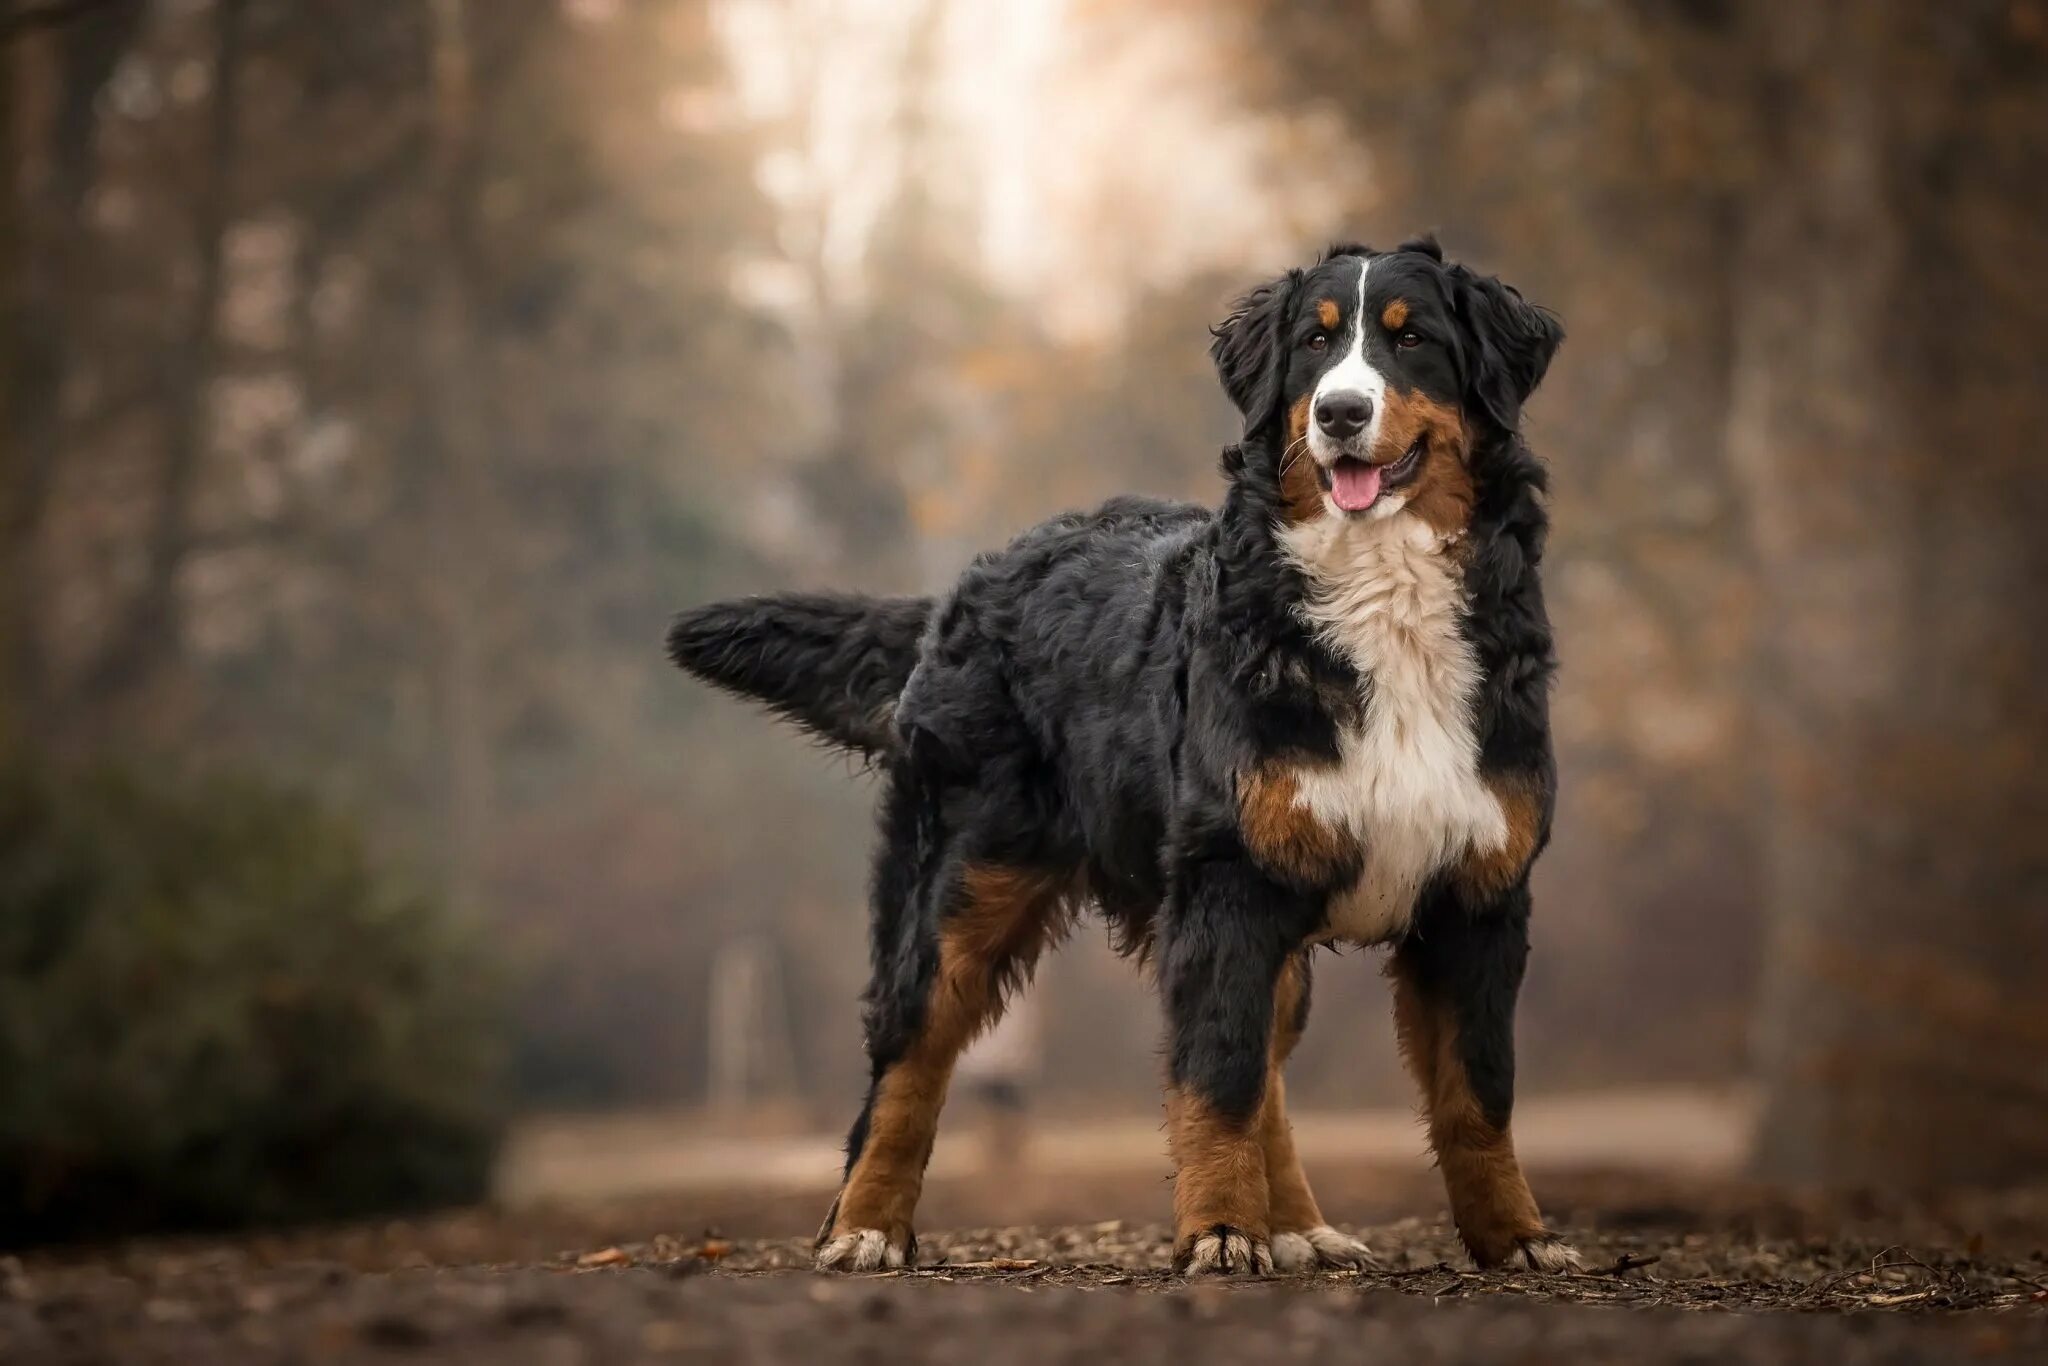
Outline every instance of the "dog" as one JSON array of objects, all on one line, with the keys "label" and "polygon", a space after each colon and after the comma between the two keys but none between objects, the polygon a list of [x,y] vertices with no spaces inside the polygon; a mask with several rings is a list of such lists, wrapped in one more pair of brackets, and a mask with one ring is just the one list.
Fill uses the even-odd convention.
[{"label": "dog", "polygon": [[1538,573],[1546,535],[1545,474],[1520,436],[1521,413],[1563,338],[1559,321],[1506,285],[1454,263],[1427,237],[1384,252],[1347,244],[1250,292],[1214,330],[1210,353],[1244,429],[1220,460],[1227,488],[1219,509],[1127,496],[1046,522],[976,560],[943,598],[778,595],[701,607],[676,617],[667,640],[674,663],[870,760],[883,779],[871,889],[872,977],[864,999],[870,1084],[815,1251],[819,1269],[871,1270],[915,1261],[912,1221],[953,1061],[1084,907],[1106,917],[1119,948],[1148,964],[1164,1004],[1176,1268],[1192,1276],[1366,1266],[1373,1253],[1325,1222],[1292,1146],[1281,1072],[1309,1016],[1312,950],[1327,944],[1387,946],[1398,1046],[1416,1082],[1457,1231],[1478,1266],[1571,1271],[1578,1255],[1543,1222],[1511,1141],[1514,1012],[1528,949],[1530,867],[1548,839],[1556,786],[1547,710],[1555,656]]}]

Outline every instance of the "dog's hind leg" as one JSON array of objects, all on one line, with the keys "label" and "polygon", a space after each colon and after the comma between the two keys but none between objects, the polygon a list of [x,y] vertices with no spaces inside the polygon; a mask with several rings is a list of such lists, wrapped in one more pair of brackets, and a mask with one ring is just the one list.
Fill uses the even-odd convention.
[{"label": "dog's hind leg", "polygon": [[1482,1269],[1510,1264],[1540,1271],[1575,1271],[1579,1255],[1545,1227],[1516,1155],[1510,1127],[1514,1077],[1512,1022],[1527,955],[1528,894],[1525,887],[1507,892],[1476,911],[1450,896],[1427,908],[1393,954],[1388,969],[1394,988],[1397,1033],[1402,1054],[1422,1091],[1429,1134],[1461,1239]]},{"label": "dog's hind leg", "polygon": [[954,1063],[967,1044],[1000,1015],[1006,991],[1028,971],[1058,925],[1068,879],[1055,873],[942,857],[929,877],[906,876],[889,861],[911,853],[911,846],[886,847],[876,878],[875,973],[869,990],[867,1041],[873,1075],[866,1103],[849,1136],[844,1181],[816,1241],[818,1269],[859,1271],[906,1265],[916,1256],[912,1221]]},{"label": "dog's hind leg", "polygon": [[1326,1224],[1296,1153],[1286,1109],[1283,1068],[1305,1029],[1310,1000],[1310,967],[1306,950],[1289,958],[1276,987],[1272,1038],[1260,1130],[1268,1181],[1272,1259],[1278,1270],[1353,1269],[1373,1264],[1373,1256],[1365,1245]]}]

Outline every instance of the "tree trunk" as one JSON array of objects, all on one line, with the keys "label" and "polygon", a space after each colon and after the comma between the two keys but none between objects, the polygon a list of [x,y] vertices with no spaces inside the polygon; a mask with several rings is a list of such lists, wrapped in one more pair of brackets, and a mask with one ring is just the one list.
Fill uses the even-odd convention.
[{"label": "tree trunk", "polygon": [[[1924,62],[1934,24],[1968,28],[1975,47],[1941,44],[1958,67],[1998,49],[1997,21],[1838,1],[1757,7],[1751,32],[1759,63],[1757,124],[1771,144],[1731,279],[1738,323],[1729,453],[1746,492],[1765,603],[1760,713],[1768,938],[1758,1040],[1766,1098],[1757,1162],[1769,1178],[1840,1185],[1926,1186],[1993,1182],[2040,1171],[2048,1158],[2048,868],[2034,824],[2044,809],[2042,671],[2048,664],[2039,627],[2041,483],[2029,443],[2048,417],[2039,371],[2003,361],[2040,352],[2029,307],[1982,288],[2014,246],[2041,247],[2040,214],[2013,187],[2038,184],[2048,110],[2004,107],[1997,75]],[[1971,120],[1982,112],[2001,139],[2006,194],[1936,187],[1986,140]]]},{"label": "tree trunk", "polygon": [[105,697],[132,694],[178,654],[183,632],[178,580],[191,547],[193,493],[212,438],[212,390],[218,367],[227,234],[232,222],[232,194],[240,140],[240,104],[246,0],[215,0],[213,86],[205,167],[195,209],[194,236],[198,256],[197,283],[185,336],[176,354],[168,358],[162,456],[147,539],[142,585],[88,680],[87,695]]},{"label": "tree trunk", "polygon": [[[0,260],[5,282],[4,356],[0,379],[9,389],[0,422],[7,452],[0,484],[0,688],[22,725],[40,711],[47,691],[42,664],[39,610],[47,595],[42,572],[42,530],[67,434],[61,405],[75,351],[77,292],[89,273],[89,235],[82,230],[84,214],[99,177],[97,110],[100,96],[146,14],[142,0],[118,0],[81,12],[50,18],[57,32],[39,41],[12,38],[0,57],[0,118],[4,118],[6,244]],[[17,66],[40,47],[55,51],[56,102],[49,117],[39,187],[28,192],[22,166],[29,159],[16,91]]]},{"label": "tree trunk", "polygon": [[427,429],[434,466],[429,497],[441,561],[433,573],[432,606],[438,629],[434,687],[443,751],[441,795],[447,888],[451,903],[467,911],[477,903],[492,789],[488,718],[483,687],[483,646],[488,486],[476,377],[475,284],[479,271],[474,215],[475,173],[473,69],[464,0],[430,0],[434,37],[433,81],[442,263],[431,320]]},{"label": "tree trunk", "polygon": [[5,759],[22,730],[22,663],[28,656],[26,640],[32,620],[32,604],[18,578],[29,558],[21,550],[23,534],[34,519],[24,518],[19,507],[24,470],[16,425],[18,375],[16,367],[19,319],[23,314],[19,212],[20,157],[17,130],[15,65],[18,54],[0,49],[0,563],[6,570],[0,587],[0,761]]}]

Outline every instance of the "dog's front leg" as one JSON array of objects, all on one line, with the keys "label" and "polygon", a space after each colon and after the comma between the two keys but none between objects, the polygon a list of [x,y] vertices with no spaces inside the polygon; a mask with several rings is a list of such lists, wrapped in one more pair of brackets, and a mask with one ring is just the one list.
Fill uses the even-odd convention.
[{"label": "dog's front leg", "polygon": [[1175,1266],[1187,1274],[1265,1274],[1272,1270],[1269,1188],[1262,1128],[1277,981],[1300,937],[1291,932],[1290,896],[1244,860],[1206,863],[1184,871],[1162,930],[1159,965],[1168,1027],[1167,1112],[1170,1144],[1175,1165]]},{"label": "dog's front leg", "polygon": [[1542,1271],[1570,1271],[1580,1265],[1576,1252],[1547,1229],[1517,1159],[1510,1126],[1514,1091],[1513,1017],[1528,952],[1529,899],[1525,884],[1476,904],[1448,894],[1424,908],[1410,934],[1398,944],[1387,969],[1394,987],[1397,1032],[1403,1056],[1423,1093],[1429,1134],[1461,1239],[1482,1269],[1511,1265]]}]

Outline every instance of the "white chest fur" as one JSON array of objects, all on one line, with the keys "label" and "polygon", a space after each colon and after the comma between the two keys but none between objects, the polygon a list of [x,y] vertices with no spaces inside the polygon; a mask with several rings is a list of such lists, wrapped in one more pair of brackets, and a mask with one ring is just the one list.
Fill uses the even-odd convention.
[{"label": "white chest fur", "polygon": [[1429,877],[1469,851],[1491,853],[1505,846],[1509,830],[1500,804],[1480,779],[1473,709],[1481,675],[1471,647],[1459,629],[1464,606],[1461,577],[1442,536],[1416,516],[1353,517],[1326,515],[1282,532],[1282,546],[1305,573],[1310,593],[1302,610],[1326,642],[1349,658],[1369,685],[1361,723],[1340,733],[1338,763],[1297,770],[1297,801],[1324,822],[1353,832],[1366,853],[1358,883],[1331,899],[1327,936],[1370,944],[1398,937],[1409,921],[1417,895]]}]

